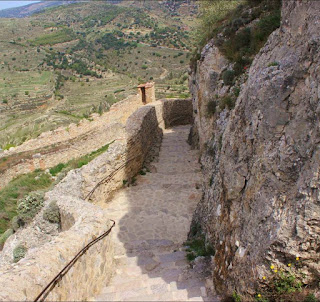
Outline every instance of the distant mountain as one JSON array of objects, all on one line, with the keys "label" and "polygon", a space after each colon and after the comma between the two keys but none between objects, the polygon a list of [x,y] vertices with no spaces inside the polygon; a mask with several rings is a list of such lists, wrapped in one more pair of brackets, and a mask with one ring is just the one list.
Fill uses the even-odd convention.
[{"label": "distant mountain", "polygon": [[21,18],[29,16],[35,13],[41,12],[42,11],[47,8],[57,6],[70,4],[75,2],[77,1],[41,1],[43,2],[33,3],[23,6],[14,8],[10,8],[2,10],[0,10],[0,18]]}]

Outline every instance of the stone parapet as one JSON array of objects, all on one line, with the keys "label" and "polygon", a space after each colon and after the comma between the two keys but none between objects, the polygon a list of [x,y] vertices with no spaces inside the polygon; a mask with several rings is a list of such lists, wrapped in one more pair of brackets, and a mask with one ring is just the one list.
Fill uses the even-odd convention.
[{"label": "stone parapet", "polygon": [[[3,250],[0,254],[0,301],[6,301],[10,300],[21,301],[33,300],[49,282],[85,245],[108,229],[111,224],[104,210],[98,205],[102,202],[107,202],[114,191],[122,186],[124,180],[134,176],[140,171],[153,145],[161,140],[163,126],[171,124],[173,117],[173,112],[164,108],[173,108],[181,106],[181,100],[159,101],[140,108],[128,118],[124,132],[118,131],[115,127],[114,136],[121,136],[112,143],[107,151],[93,160],[82,168],[70,171],[66,177],[45,196],[45,206],[28,226],[19,230],[7,240]],[[77,300],[87,300],[94,296],[101,287],[106,284],[114,272],[113,259],[113,246],[110,237],[106,237],[90,248],[61,280],[48,296],[47,300],[54,301]],[[43,221],[43,213],[48,206],[54,200],[58,205],[62,221],[59,234],[45,234],[46,229]],[[24,245],[27,249],[26,256],[14,265],[12,262],[13,249],[20,244]],[[94,192],[90,199],[91,203],[84,198],[99,181],[103,183]],[[186,124],[186,112],[182,110],[181,113],[185,118],[177,119]],[[107,182],[103,182],[113,172],[117,172]],[[176,115],[180,112],[175,109]],[[104,140],[103,145],[109,142]]]}]

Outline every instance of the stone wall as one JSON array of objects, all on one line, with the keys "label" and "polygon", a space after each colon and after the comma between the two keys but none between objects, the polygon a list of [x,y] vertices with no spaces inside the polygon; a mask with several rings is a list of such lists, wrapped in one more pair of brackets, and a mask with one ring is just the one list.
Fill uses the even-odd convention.
[{"label": "stone wall", "polygon": [[166,128],[171,127],[178,125],[192,124],[193,122],[193,113],[192,100],[190,99],[176,99],[173,101],[164,99],[163,101],[162,99],[163,105],[163,114]]},{"label": "stone wall", "polygon": [[105,159],[103,155],[95,160],[109,163],[101,169],[100,165],[89,165],[84,169],[83,174],[85,181],[83,184],[83,189],[84,195],[88,194],[97,182],[104,179],[108,175],[117,169],[117,173],[112,177],[111,181],[98,187],[90,199],[97,203],[104,202],[113,196],[111,193],[123,186],[123,181],[126,181],[133,177],[141,170],[151,148],[155,144],[162,140],[162,130],[159,125],[156,113],[155,106],[149,105],[140,108],[129,117],[126,124],[126,136],[125,140],[116,144],[111,147],[115,150]]},{"label": "stone wall", "polygon": [[[266,283],[262,277],[269,281],[274,274],[270,269],[271,264],[279,270],[288,270],[288,263],[292,264],[291,271],[305,284],[312,284],[318,280],[320,268],[319,246],[320,238],[319,175],[320,155],[318,146],[320,134],[319,129],[320,87],[319,83],[320,45],[319,35],[320,29],[320,1],[283,1],[281,27],[269,37],[268,41],[256,57],[249,71],[247,82],[243,85],[234,109],[229,112],[223,111],[217,112],[211,117],[205,117],[207,98],[222,87],[219,83],[221,72],[227,65],[212,41],[204,48],[196,71],[191,78],[191,84],[195,108],[197,112],[195,118],[202,153],[201,162],[204,170],[203,197],[194,216],[193,226],[202,229],[216,250],[214,259],[213,280],[218,292],[231,294],[235,291],[244,295],[255,295]],[[300,264],[295,265],[297,256]]]},{"label": "stone wall", "polygon": [[136,110],[143,105],[137,94],[126,99],[113,105],[108,113],[104,113],[101,117],[97,114],[92,115],[93,122],[86,119],[81,120],[80,125],[71,124],[67,127],[58,129],[51,131],[42,133],[38,138],[27,141],[21,145],[4,152],[0,155],[0,160],[5,157],[7,159],[1,161],[0,168],[0,189],[6,185],[11,180],[18,175],[31,172],[37,169],[45,169],[50,168],[60,163],[65,163],[72,159],[80,157],[93,151],[98,149],[111,141],[124,138],[125,124],[128,117]]},{"label": "stone wall", "polygon": [[[109,228],[111,224],[100,208],[81,199],[76,192],[77,187],[75,183],[81,183],[81,174],[77,171],[72,171],[55,189],[47,194],[47,204],[53,200],[57,202],[60,212],[64,212],[64,216],[71,216],[74,220],[74,224],[70,229],[51,237],[47,242],[40,246],[29,247],[26,257],[15,264],[1,265],[0,280],[1,291],[0,296],[0,301],[29,301],[34,299],[49,282],[75,255],[82,248],[93,239]],[[79,260],[49,295],[47,299],[51,301],[82,300],[87,300],[95,293],[97,289],[107,283],[113,272],[113,248],[109,236],[99,242],[88,251]],[[33,239],[41,235],[41,224],[25,228],[24,236],[14,235],[6,242],[4,253],[9,251],[12,246],[20,244],[34,244]],[[34,231],[34,227],[39,229]]]},{"label": "stone wall", "polygon": [[[124,180],[137,174],[142,167],[153,145],[161,140],[163,126],[171,120],[172,115],[165,115],[163,103],[159,101],[139,109],[130,116],[126,124],[125,138],[114,142],[105,153],[96,158],[87,165],[72,171],[51,191],[46,194],[45,206],[30,225],[18,231],[7,240],[3,250],[0,254],[0,301],[13,300],[20,301],[33,300],[47,284],[87,243],[101,234],[110,227],[110,222],[98,203],[105,202],[112,196],[112,192],[122,186]],[[47,298],[49,300],[87,300],[94,296],[99,289],[108,282],[113,272],[113,246],[109,236],[88,250],[53,290]],[[43,221],[43,213],[51,201],[56,201],[62,217],[63,232],[58,233],[56,229],[52,234],[48,233],[48,222]],[[12,251],[20,243],[28,249],[25,257],[16,264],[12,263]],[[118,171],[109,183],[103,183],[94,193],[91,197],[91,203],[83,199],[88,192],[99,182],[116,170]],[[118,170],[126,162],[126,166]],[[190,107],[192,102],[188,102]]]},{"label": "stone wall", "polygon": [[[113,176],[111,181],[98,188],[91,198],[97,202],[103,202],[112,197],[112,192],[123,186],[123,180],[128,180],[134,176],[139,172],[149,155],[149,152],[155,144],[159,144],[162,137],[162,129],[169,127],[174,123],[174,125],[191,123],[192,119],[192,100],[183,100],[176,99],[172,100],[160,100],[147,105],[140,108],[129,117],[126,124],[126,136],[125,140],[120,141],[111,146],[114,150],[106,159],[103,155],[95,160],[109,163],[101,169],[99,166],[89,165],[83,169],[83,176],[85,180],[82,187],[83,195],[87,195],[97,182],[104,179],[105,176],[110,174],[114,170],[128,162],[125,166],[118,170],[118,172]],[[103,195],[103,198],[98,197]]]}]

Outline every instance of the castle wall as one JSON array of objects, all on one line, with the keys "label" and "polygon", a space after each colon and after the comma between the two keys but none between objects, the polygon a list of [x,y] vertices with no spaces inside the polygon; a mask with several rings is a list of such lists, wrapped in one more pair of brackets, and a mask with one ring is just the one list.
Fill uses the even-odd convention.
[{"label": "castle wall", "polygon": [[0,162],[0,189],[10,182],[11,180],[19,175],[31,172],[37,169],[45,169],[53,167],[60,163],[65,163],[72,159],[77,158],[96,150],[114,140],[123,139],[125,123],[129,116],[136,110],[143,105],[136,94],[112,106],[109,112],[105,113],[101,116],[97,115],[93,115],[93,121],[91,122],[85,119],[81,121],[79,125],[71,124],[65,128],[59,128],[53,131],[45,132],[41,134],[38,138],[30,140],[0,155],[0,159],[7,158]]},{"label": "castle wall", "polygon": [[[79,169],[70,171],[66,177],[45,196],[45,206],[30,224],[8,238],[0,255],[0,301],[24,301],[33,300],[49,282],[85,245],[105,231],[110,227],[110,223],[99,203],[107,201],[112,195],[113,191],[121,187],[124,180],[134,176],[139,172],[147,158],[153,146],[161,140],[162,130],[173,116],[166,114],[165,106],[169,106],[167,102],[179,102],[175,100],[171,101],[158,101],[150,105],[140,108],[130,116],[126,123],[124,140],[115,141],[106,152],[96,158],[88,164]],[[63,278],[47,297],[48,301],[87,300],[93,297],[102,286],[107,284],[114,270],[113,255],[113,246],[110,237],[106,237],[87,251]],[[70,229],[65,229],[57,235],[44,234],[41,228],[43,224],[43,212],[52,201],[56,201],[64,220],[63,224]],[[16,264],[12,264],[12,250],[21,243],[28,248],[26,256]],[[118,171],[109,183],[102,184],[91,197],[90,202],[83,199],[96,184],[117,170]],[[185,106],[192,108],[192,100],[186,100]],[[46,243],[41,240],[45,235]]]}]

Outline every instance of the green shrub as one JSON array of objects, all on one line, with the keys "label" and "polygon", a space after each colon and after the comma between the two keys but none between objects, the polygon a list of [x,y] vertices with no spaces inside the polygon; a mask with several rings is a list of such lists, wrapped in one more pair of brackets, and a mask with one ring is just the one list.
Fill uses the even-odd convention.
[{"label": "green shrub", "polygon": [[280,271],[276,277],[274,281],[274,285],[276,289],[280,294],[285,293],[290,293],[295,292],[301,290],[302,285],[292,273],[288,272],[282,272]]},{"label": "green shrub", "polygon": [[215,114],[216,110],[216,101],[212,100],[210,100],[207,104],[207,112],[208,116],[211,116]]},{"label": "green shrub", "polygon": [[189,262],[193,261],[197,256],[193,253],[187,253],[186,257]]},{"label": "green shrub", "polygon": [[[43,194],[38,193],[32,193],[30,192],[42,190],[45,191],[49,189],[53,182],[51,175],[40,170],[19,176],[13,180],[1,190],[0,199],[0,214],[6,214],[9,218],[8,220],[0,219],[0,234],[6,231],[11,226],[15,230],[31,220],[34,215],[41,209],[43,202]],[[69,170],[81,167],[108,150],[108,149],[112,142],[88,154],[77,159],[72,160],[65,164],[60,164],[53,168],[49,173],[58,174],[58,180],[61,180]],[[26,199],[29,200],[34,197],[37,199],[29,205],[25,198],[30,195],[32,196]],[[17,200],[23,197],[21,206]],[[20,210],[16,209],[19,204]],[[41,198],[38,200],[39,194]],[[0,160],[4,161],[6,158]],[[58,172],[62,172],[59,175]]]},{"label": "green shrub", "polygon": [[43,218],[51,223],[56,223],[60,225],[61,220],[60,211],[56,201],[52,201],[44,211],[43,214]]},{"label": "green shrub", "polygon": [[226,95],[221,98],[220,98],[219,102],[219,106],[221,110],[225,110],[223,109],[228,108],[230,110],[234,108],[235,104],[235,100],[232,96],[228,95]]},{"label": "green shrub", "polygon": [[62,163],[60,163],[54,167],[50,168],[50,170],[49,171],[52,176],[56,176],[58,173],[62,171],[62,170],[66,165]]},{"label": "green shrub", "polygon": [[104,146],[103,146],[97,150],[94,151],[89,154],[82,157],[78,159],[73,161],[71,164],[73,168],[80,168],[85,165],[98,156],[107,151],[112,142],[111,143]]},{"label": "green shrub", "polygon": [[17,209],[18,215],[21,220],[25,223],[29,223],[32,219],[40,210],[42,208],[44,199],[43,194],[37,192],[33,192],[28,195],[19,201]]},{"label": "green shrub", "polygon": [[215,30],[219,21],[226,17],[226,15],[236,7],[240,2],[232,0],[231,1],[219,0],[213,1],[209,0],[205,0],[201,2],[200,10],[201,8],[201,24],[198,33],[200,48],[202,48],[206,43],[209,40],[214,36]]},{"label": "green shrub", "polygon": [[210,243],[206,243],[205,239],[203,235],[201,235],[191,240],[186,241],[184,244],[188,246],[187,253],[187,259],[190,261],[194,260],[197,257],[202,256],[206,257],[207,256],[212,256],[216,253]]},{"label": "green shrub", "polygon": [[4,150],[8,150],[12,147],[15,147],[15,145],[10,143],[8,144],[6,144],[3,148]]},{"label": "green shrub", "polygon": [[236,292],[235,291],[232,295],[232,298],[234,302],[241,302],[242,300],[241,296]]},{"label": "green shrub", "polygon": [[77,168],[81,168],[83,166],[88,164],[89,162],[89,158],[85,158],[80,160],[79,159],[77,166]]},{"label": "green shrub", "polygon": [[269,62],[268,67],[274,66],[278,66],[279,64],[279,63],[275,61],[270,63]]},{"label": "green shrub", "polygon": [[229,86],[233,85],[233,83],[235,76],[235,72],[232,70],[225,70],[222,74],[222,79],[224,83],[224,84]]},{"label": "green shrub", "polygon": [[3,99],[2,102],[4,104],[8,104],[8,100],[7,99]]},{"label": "green shrub", "polygon": [[281,16],[280,10],[276,10],[270,14],[260,19],[260,20],[254,28],[253,35],[253,41],[255,45],[255,50],[258,51],[261,47],[261,43],[258,42],[263,42],[263,45],[264,44],[269,35],[276,29],[280,26]]},{"label": "green shrub", "polygon": [[240,87],[236,86],[234,86],[233,91],[233,95],[234,93],[235,97],[238,97],[240,93],[241,90]]},{"label": "green shrub", "polygon": [[[53,182],[50,175],[41,171],[35,171],[30,173],[19,176],[11,181],[1,190],[0,199],[0,214],[6,214],[9,219],[0,219],[0,233],[4,232],[9,228],[12,223],[12,219],[17,215],[17,210],[18,200],[29,194],[30,192],[40,190],[45,190],[49,188]],[[11,227],[16,230],[23,221],[16,218],[16,228]]]},{"label": "green shrub", "polygon": [[20,260],[25,257],[27,250],[27,248],[22,245],[18,245],[18,246],[14,248],[13,253],[13,262],[16,263]]},{"label": "green shrub", "polygon": [[318,300],[313,293],[309,293],[305,298],[303,301],[304,302],[318,302]]}]

